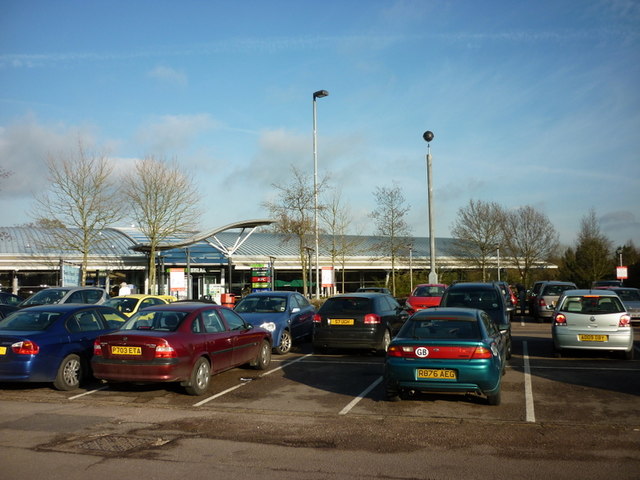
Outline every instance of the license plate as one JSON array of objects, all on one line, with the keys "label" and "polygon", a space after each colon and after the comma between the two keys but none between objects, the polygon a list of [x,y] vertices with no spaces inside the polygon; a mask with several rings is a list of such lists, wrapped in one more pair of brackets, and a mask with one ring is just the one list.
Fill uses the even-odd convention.
[{"label": "license plate", "polygon": [[141,355],[141,347],[125,346],[111,346],[111,353],[115,355]]},{"label": "license plate", "polygon": [[582,334],[578,335],[578,340],[581,341],[600,342],[604,342],[608,341],[608,337],[609,336],[605,335]]},{"label": "license plate", "polygon": [[330,325],[354,325],[354,319],[330,319],[329,321]]},{"label": "license plate", "polygon": [[417,378],[422,379],[430,379],[453,380],[457,380],[457,373],[455,370],[445,369],[417,369]]},{"label": "license plate", "polygon": [[0,346],[0,355],[6,355],[7,347],[3,346]]}]

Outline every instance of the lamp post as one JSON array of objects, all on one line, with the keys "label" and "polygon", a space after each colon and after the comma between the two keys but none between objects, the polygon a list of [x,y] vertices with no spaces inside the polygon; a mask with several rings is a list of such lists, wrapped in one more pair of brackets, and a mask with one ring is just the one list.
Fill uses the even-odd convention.
[{"label": "lamp post", "polygon": [[314,224],[315,246],[315,275],[316,281],[315,298],[319,299],[320,294],[319,269],[319,240],[318,217],[318,185],[317,176],[318,172],[317,155],[317,114],[316,99],[328,96],[329,92],[325,90],[320,90],[313,93],[313,147],[314,169]]},{"label": "lamp post", "polygon": [[498,245],[496,246],[497,252],[497,280],[500,281],[500,246]]},{"label": "lamp post", "polygon": [[438,277],[435,264],[435,246],[434,229],[433,225],[434,221],[432,190],[432,157],[430,151],[430,143],[434,138],[434,134],[430,131],[426,131],[423,135],[423,139],[428,143],[428,151],[426,156],[427,170],[428,202],[428,221],[430,244],[430,264],[429,283],[434,284],[438,283]]}]

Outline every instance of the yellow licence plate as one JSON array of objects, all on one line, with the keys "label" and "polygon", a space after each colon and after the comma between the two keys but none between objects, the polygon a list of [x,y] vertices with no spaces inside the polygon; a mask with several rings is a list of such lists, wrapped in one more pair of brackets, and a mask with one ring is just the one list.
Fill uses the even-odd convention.
[{"label": "yellow licence plate", "polygon": [[456,380],[457,378],[457,373],[455,370],[445,369],[417,369],[417,378],[422,379],[433,379]]},{"label": "yellow licence plate", "polygon": [[0,349],[0,355],[5,355],[7,350],[8,349],[4,346],[1,346]]},{"label": "yellow licence plate", "polygon": [[329,319],[330,326],[331,325],[354,325],[354,319]]},{"label": "yellow licence plate", "polygon": [[111,353],[115,355],[141,355],[141,347],[125,346],[111,346]]},{"label": "yellow licence plate", "polygon": [[581,341],[601,342],[605,342],[609,340],[607,335],[599,335],[585,334],[581,334],[579,335],[578,336],[578,340]]}]

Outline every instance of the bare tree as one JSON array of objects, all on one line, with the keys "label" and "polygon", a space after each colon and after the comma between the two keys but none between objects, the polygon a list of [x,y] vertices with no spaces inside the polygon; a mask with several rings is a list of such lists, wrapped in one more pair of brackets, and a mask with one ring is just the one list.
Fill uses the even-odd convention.
[{"label": "bare tree", "polygon": [[341,264],[341,291],[344,292],[345,288],[345,273],[346,257],[353,253],[363,241],[358,237],[347,235],[347,230],[353,223],[349,208],[342,203],[341,195],[339,190],[333,189],[330,196],[324,204],[324,208],[321,210],[320,215],[325,230],[328,235],[325,248],[329,251],[331,258],[331,265],[335,270],[336,264]]},{"label": "bare tree", "polygon": [[406,221],[405,217],[411,207],[405,203],[405,199],[399,187],[397,185],[391,188],[381,187],[376,187],[374,194],[377,207],[374,211],[370,213],[370,217],[375,220],[376,228],[375,234],[383,238],[375,247],[380,254],[391,260],[392,292],[394,296],[396,292],[395,277],[395,266],[396,260],[406,248],[411,234],[410,228]]},{"label": "bare tree", "polygon": [[199,220],[200,212],[198,208],[200,196],[195,187],[192,178],[181,169],[174,160],[170,162],[149,156],[136,162],[135,169],[135,174],[124,178],[123,185],[123,194],[127,199],[131,208],[130,215],[138,227],[149,239],[149,291],[156,288],[156,254],[159,245],[168,238],[177,234],[195,229]]},{"label": "bare tree", "polygon": [[546,215],[529,206],[523,206],[516,210],[505,212],[503,218],[503,238],[501,244],[505,246],[507,256],[514,262],[525,285],[529,283],[532,269],[549,259],[555,252],[559,245],[558,234],[555,228]]},{"label": "bare tree", "polygon": [[[277,198],[273,201],[264,202],[263,206],[269,211],[270,216],[276,220],[273,228],[276,232],[283,233],[287,239],[295,238],[297,241],[300,261],[302,268],[302,276],[304,280],[308,265],[308,250],[313,248],[314,216],[314,197],[313,184],[310,178],[300,171],[297,167],[293,166],[291,179],[289,184],[272,184],[278,193]],[[303,291],[306,296],[309,292],[307,282],[303,280]],[[322,179],[318,186],[318,191],[322,190],[326,183],[326,179]],[[323,209],[322,205],[318,205],[319,210]]]},{"label": "bare tree", "polygon": [[503,210],[497,203],[471,199],[467,206],[460,208],[451,229],[451,233],[455,240],[456,249],[461,257],[472,260],[481,271],[483,283],[487,280],[486,272],[489,260],[501,242]]},{"label": "bare tree", "polygon": [[35,197],[35,205],[31,215],[39,225],[45,226],[58,247],[65,251],[79,253],[81,257],[81,284],[86,285],[88,257],[91,251],[102,243],[101,230],[122,218],[120,203],[116,201],[117,188],[112,175],[112,169],[105,154],[89,153],[80,139],[76,150],[65,154],[50,155],[46,160],[50,184],[50,189]]}]

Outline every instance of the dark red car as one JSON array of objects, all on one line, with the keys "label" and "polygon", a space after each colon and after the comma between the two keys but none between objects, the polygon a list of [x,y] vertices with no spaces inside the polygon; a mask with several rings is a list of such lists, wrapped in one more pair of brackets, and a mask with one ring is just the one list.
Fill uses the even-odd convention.
[{"label": "dark red car", "polygon": [[421,284],[416,286],[414,290],[405,302],[405,309],[411,314],[423,309],[439,306],[443,294],[447,287],[445,284]]},{"label": "dark red car", "polygon": [[269,331],[250,325],[231,309],[217,305],[202,303],[174,303],[146,308],[133,315],[118,331],[98,337],[95,341],[92,362],[93,373],[96,378],[114,382],[152,383],[157,382],[179,382],[190,395],[202,395],[208,390],[211,375],[245,364],[261,370],[267,368],[271,359],[272,340]]}]

